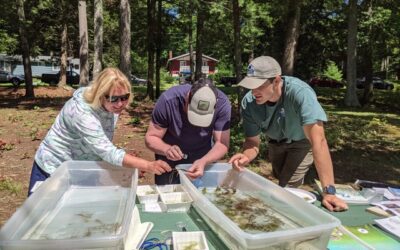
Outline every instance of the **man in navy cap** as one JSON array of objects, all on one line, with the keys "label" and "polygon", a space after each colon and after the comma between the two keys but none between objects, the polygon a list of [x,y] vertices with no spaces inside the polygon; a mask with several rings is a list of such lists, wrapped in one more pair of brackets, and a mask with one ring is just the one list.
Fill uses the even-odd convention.
[{"label": "man in navy cap", "polygon": [[[162,159],[170,164],[173,168],[179,164],[193,164],[186,174],[191,178],[196,178],[203,175],[204,169],[207,165],[220,159],[228,152],[230,132],[231,105],[229,100],[223,92],[217,89],[210,79],[201,79],[192,85],[188,84],[176,86],[169,89],[162,94],[155,105],[152,115],[152,119],[145,137],[145,141],[148,148],[155,152],[156,159]],[[175,171],[166,174],[155,176],[155,183],[158,185],[179,183],[179,177]]]}]

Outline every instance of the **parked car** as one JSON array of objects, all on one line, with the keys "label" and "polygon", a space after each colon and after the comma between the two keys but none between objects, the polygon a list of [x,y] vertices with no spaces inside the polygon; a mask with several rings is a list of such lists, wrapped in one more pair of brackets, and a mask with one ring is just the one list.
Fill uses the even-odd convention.
[{"label": "parked car", "polygon": [[336,88],[340,88],[344,87],[344,85],[343,83],[333,79],[322,76],[318,76],[320,77],[314,77],[310,79],[309,84],[312,87],[325,87]]},{"label": "parked car", "polygon": [[[391,90],[395,87],[394,86],[392,83],[387,82],[382,79],[378,77],[373,77],[372,80],[372,84],[374,89],[382,89]],[[357,79],[356,87],[359,89],[363,89],[365,86],[365,77]]]},{"label": "parked car", "polygon": [[14,75],[8,71],[0,70],[0,82],[9,82],[13,84],[13,86],[18,87],[21,83],[25,82],[24,75]]},{"label": "parked car", "polygon": [[236,77],[234,76],[222,76],[221,78],[220,76],[220,81],[218,81],[226,87],[229,87],[237,83],[236,81]]},{"label": "parked car", "polygon": [[[58,84],[60,76],[59,72],[58,72],[54,74],[42,74],[41,79],[41,81],[47,83],[51,85],[55,85]],[[70,85],[75,85],[79,84],[80,77],[78,73],[74,71],[67,71],[66,74],[66,83]]]},{"label": "parked car", "polygon": [[141,85],[145,85],[147,84],[147,80],[142,78],[140,78],[132,74],[131,77],[131,82],[134,84]]}]

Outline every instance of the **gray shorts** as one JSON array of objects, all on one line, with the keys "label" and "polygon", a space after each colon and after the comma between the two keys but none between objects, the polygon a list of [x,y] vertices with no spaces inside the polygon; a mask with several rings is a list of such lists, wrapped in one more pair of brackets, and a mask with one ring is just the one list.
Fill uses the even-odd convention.
[{"label": "gray shorts", "polygon": [[279,181],[279,185],[283,187],[287,186],[293,187],[297,187],[303,184],[304,178],[313,163],[313,157],[310,144],[308,140],[304,138],[304,140],[297,141],[289,143],[283,142],[277,142],[270,139],[268,146],[268,152],[269,160],[271,161],[274,175]]}]

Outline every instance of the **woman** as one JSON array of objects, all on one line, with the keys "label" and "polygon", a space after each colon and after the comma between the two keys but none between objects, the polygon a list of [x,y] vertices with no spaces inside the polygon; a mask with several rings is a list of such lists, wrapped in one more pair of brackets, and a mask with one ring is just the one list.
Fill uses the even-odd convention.
[{"label": "woman", "polygon": [[115,126],[119,115],[132,99],[130,82],[122,72],[115,68],[106,68],[100,73],[91,86],[77,89],[72,98],[66,102],[46,136],[40,145],[36,153],[31,175],[28,196],[32,193],[31,191],[37,181],[43,181],[51,175],[62,162],[69,160],[82,160],[97,161],[102,160],[110,163],[114,165],[132,168],[137,168],[141,171],[150,172],[159,175],[171,171],[170,165],[160,160],[151,162],[128,154],[123,150],[116,147],[112,142]]}]

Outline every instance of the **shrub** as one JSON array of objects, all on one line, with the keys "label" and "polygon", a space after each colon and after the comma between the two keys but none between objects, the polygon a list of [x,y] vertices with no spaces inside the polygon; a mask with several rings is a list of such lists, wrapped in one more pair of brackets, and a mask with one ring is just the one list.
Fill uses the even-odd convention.
[{"label": "shrub", "polygon": [[343,77],[343,73],[341,71],[333,61],[328,61],[328,63],[327,67],[323,73],[323,77],[324,75],[325,77],[339,81],[339,82],[342,81]]},{"label": "shrub", "polygon": [[213,79],[215,82],[216,83],[220,83],[220,78],[222,77],[229,76],[233,76],[233,74],[231,70],[227,69],[219,69],[219,71],[215,74],[213,75]]},{"label": "shrub", "polygon": [[161,82],[165,82],[167,84],[172,84],[177,80],[176,77],[171,76],[167,70],[163,68],[162,68],[160,72],[160,74]]}]

